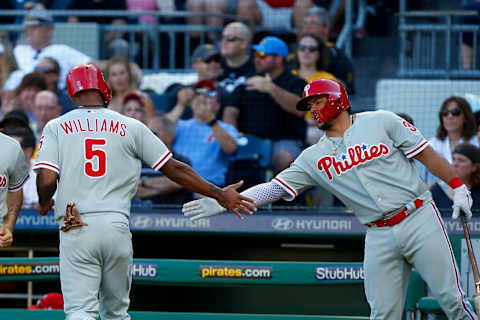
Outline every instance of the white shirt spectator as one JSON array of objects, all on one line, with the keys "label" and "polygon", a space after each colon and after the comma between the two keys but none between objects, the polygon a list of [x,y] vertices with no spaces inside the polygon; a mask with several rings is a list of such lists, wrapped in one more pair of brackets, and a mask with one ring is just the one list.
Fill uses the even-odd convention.
[{"label": "white shirt spectator", "polygon": [[23,186],[23,203],[22,207],[25,208],[34,208],[37,206],[38,202],[38,198],[36,184],[36,173],[33,169],[34,160],[31,160],[31,163],[29,171],[30,179],[26,181],[26,182]]},{"label": "white shirt spectator", "polygon": [[38,60],[44,57],[50,57],[56,59],[60,65],[60,77],[58,87],[63,90],[66,86],[65,82],[66,78],[66,75],[71,68],[77,65],[87,63],[92,61],[92,58],[73,48],[63,44],[52,44],[39,51],[37,51],[27,44],[20,44],[14,47],[14,55],[18,65],[21,70],[27,73],[33,72]]},{"label": "white shirt spectator", "polygon": [[[36,208],[38,203],[38,196],[36,184],[36,173],[33,169],[33,166],[35,162],[35,160],[30,160],[30,166],[29,173],[30,177],[25,183],[23,186],[23,203],[22,208],[29,209]],[[53,197],[54,201],[56,197],[56,192]]]}]

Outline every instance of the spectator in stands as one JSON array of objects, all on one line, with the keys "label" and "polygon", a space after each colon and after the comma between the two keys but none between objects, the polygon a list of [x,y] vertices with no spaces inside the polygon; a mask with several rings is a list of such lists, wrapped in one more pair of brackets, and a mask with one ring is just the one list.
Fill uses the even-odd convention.
[{"label": "spectator in stands", "polygon": [[[322,40],[311,34],[305,34],[300,37],[296,47],[296,69],[292,71],[293,74],[298,76],[308,82],[318,79],[329,79],[336,80],[335,76],[325,71],[328,67],[329,63],[329,54],[328,49]],[[305,115],[305,119],[307,123],[306,143],[309,145],[315,144],[323,134],[323,131],[321,131],[312,119],[309,111]]]},{"label": "spectator in stands", "polygon": [[255,70],[253,55],[251,49],[252,34],[248,26],[241,22],[231,22],[224,28],[221,41],[221,48],[220,52],[222,57],[221,62],[221,66],[222,72],[219,78],[219,86],[221,87],[230,94],[240,85],[246,84],[245,83],[246,78],[254,74]]},{"label": "spectator in stands", "polygon": [[123,101],[122,114],[129,117],[136,119],[144,123],[146,119],[145,116],[146,112],[145,111],[145,103],[143,98],[137,92],[133,91],[126,94]]},{"label": "spectator in stands", "polygon": [[323,41],[329,49],[329,66],[326,71],[329,72],[344,83],[349,94],[354,94],[354,80],[353,65],[351,61],[341,49],[335,47],[334,43],[329,43],[329,37],[330,29],[328,13],[324,8],[314,6],[307,10],[301,27],[297,29],[298,37],[305,34],[313,34]]},{"label": "spectator in stands", "polygon": [[229,161],[231,157],[237,151],[237,143],[238,131],[231,125],[216,119],[216,115],[219,110],[218,94],[215,84],[209,80],[201,80],[194,86],[195,94],[192,100],[191,107],[193,111],[193,118],[188,120],[179,120],[177,124],[176,135],[173,146],[173,150],[179,154],[190,159],[192,167],[196,171],[205,179],[217,185],[222,186],[226,184],[226,177]]},{"label": "spectator in stands", "polygon": [[150,118],[155,116],[157,112],[150,97],[146,94],[137,89],[137,84],[134,75],[133,75],[130,63],[125,59],[121,57],[115,57],[107,61],[105,72],[106,79],[112,90],[112,99],[108,107],[113,110],[121,113],[124,99],[129,92],[134,91],[138,93],[143,98],[145,106],[146,116]]},{"label": "spectator in stands", "polygon": [[318,79],[328,79],[337,80],[335,76],[327,71],[330,61],[329,50],[323,41],[313,34],[305,34],[300,36],[296,47],[296,69],[291,72],[308,82]]},{"label": "spectator in stands", "polygon": [[17,44],[14,49],[14,55],[20,69],[27,73],[32,72],[40,59],[44,57],[53,57],[60,65],[60,79],[58,84],[61,89],[65,89],[65,81],[67,72],[74,66],[83,63],[91,62],[91,58],[81,52],[66,45],[60,44],[52,44],[53,19],[46,10],[32,9],[24,19],[25,33],[25,44]]},{"label": "spectator in stands", "polygon": [[[454,169],[459,178],[463,181],[471,193],[473,201],[472,210],[480,210],[480,148],[469,143],[460,143],[454,148],[452,156]],[[440,208],[451,208],[453,204],[453,190],[446,184],[442,180],[433,184],[430,189],[431,192],[436,205]]]},{"label": "spectator in stands", "polygon": [[[253,31],[255,30],[255,26],[261,19],[257,7],[256,0],[243,0],[239,1],[223,0],[186,0],[186,9],[191,12],[199,14],[188,18],[188,24],[203,24],[221,28],[224,24],[224,19],[209,14],[228,14],[236,16],[249,21]],[[218,38],[219,33],[209,32],[208,36],[210,41],[215,42]],[[201,33],[192,33],[193,36],[198,38]]]},{"label": "spectator in stands", "polygon": [[[151,200],[155,204],[181,204],[189,201],[193,199],[193,193],[163,175],[159,176],[147,177],[142,177],[138,187],[137,192],[135,197],[144,200]],[[174,123],[164,116],[156,116],[148,121],[147,126],[160,138],[171,151],[175,137],[176,129]],[[190,161],[189,159],[177,154],[173,150],[173,157],[178,160],[190,165]]]},{"label": "spectator in stands", "polygon": [[[460,49],[461,61],[462,65],[461,67],[466,70],[471,70],[473,66],[473,38],[478,34],[475,32],[462,32],[460,42],[461,40]],[[478,14],[480,14],[480,0],[465,3],[461,8],[463,10],[476,10],[478,15],[462,15],[457,18],[458,25],[459,24],[480,25],[480,17]],[[477,62],[477,69],[479,66]]]},{"label": "spectator in stands", "polygon": [[6,39],[0,43],[0,88],[3,88],[7,80],[14,71],[18,70],[18,66],[14,56],[12,47],[10,42]]},{"label": "spectator in stands", "polygon": [[64,114],[77,108],[67,93],[66,89],[59,89],[58,82],[60,78],[60,66],[57,61],[53,58],[49,57],[44,57],[39,60],[34,70],[39,73],[43,75],[47,85],[47,89],[53,92],[57,95],[58,99],[58,104],[62,107],[61,114]]},{"label": "spectator in stands", "polygon": [[295,0],[256,0],[257,8],[252,15],[255,17],[260,16],[260,21],[257,23],[270,32],[276,33],[281,32],[288,32],[294,30],[294,18],[293,11]]},{"label": "spectator in stands", "polygon": [[30,128],[26,127],[17,127],[19,128],[6,130],[3,133],[17,140],[20,144],[24,153],[26,162],[30,177],[23,186],[23,208],[35,208],[38,203],[38,198],[36,184],[36,172],[32,169],[33,165],[33,156],[35,151],[36,145],[36,140],[33,132]]},{"label": "spectator in stands", "polygon": [[[228,99],[228,95],[223,87],[218,86],[218,79],[221,71],[220,62],[221,57],[218,48],[211,44],[204,44],[196,47],[191,57],[192,67],[197,74],[197,81],[207,80],[213,82],[219,95],[218,100],[220,104],[220,110],[217,114],[217,118],[221,119],[224,107],[227,103]],[[187,86],[175,84],[167,92],[176,99],[173,109],[168,114],[169,119],[175,122],[180,118],[184,119],[188,119],[192,117],[191,110],[187,108],[190,104],[194,95],[193,86],[195,85]]]},{"label": "spectator in stands", "polygon": [[[455,147],[460,143],[467,142],[478,147],[479,143],[476,134],[477,130],[476,123],[470,105],[467,100],[462,97],[457,96],[453,96],[446,99],[442,104],[439,111],[439,124],[436,136],[429,141],[434,150],[445,158],[449,163],[453,163],[452,153]],[[424,170],[424,180],[427,184],[431,184],[439,180],[427,170]]]},{"label": "spectator in stands", "polygon": [[2,100],[2,111],[5,112],[15,109],[24,111],[33,122],[35,119],[33,112],[33,106],[35,97],[37,93],[43,90],[47,90],[47,86],[43,76],[37,73],[30,73],[25,75],[20,84],[15,91],[15,95],[13,100],[4,105]]},{"label": "spectator in stands", "polygon": [[14,91],[16,87],[9,86],[7,80],[11,78],[20,79],[20,80],[15,80],[17,85],[20,82],[24,74],[23,72],[19,70],[15,58],[13,54],[13,50],[10,42],[5,38],[0,44],[0,84],[1,82],[0,91],[1,98],[0,113],[1,117],[2,111],[1,105],[7,104],[8,102],[12,101],[15,95]]},{"label": "spectator in stands", "polygon": [[273,143],[272,163],[276,173],[289,166],[296,156],[300,154],[304,144],[306,131],[306,125],[304,119],[304,113],[296,110],[296,102],[299,100],[306,82],[291,73],[285,66],[285,61],[288,55],[288,47],[283,41],[276,37],[267,36],[257,45],[253,46],[255,53],[255,67],[257,74],[246,79],[246,85],[238,87],[232,95],[230,103],[225,109],[223,117],[224,121],[233,125],[238,128],[240,132],[252,134],[264,139],[271,139]]},{"label": "spectator in stands", "polygon": [[37,93],[34,100],[33,109],[33,113],[35,117],[35,121],[31,123],[31,127],[35,135],[36,140],[39,141],[42,134],[43,129],[47,123],[51,120],[56,118],[60,116],[62,109],[58,102],[57,95],[53,92],[48,90],[44,90]]}]

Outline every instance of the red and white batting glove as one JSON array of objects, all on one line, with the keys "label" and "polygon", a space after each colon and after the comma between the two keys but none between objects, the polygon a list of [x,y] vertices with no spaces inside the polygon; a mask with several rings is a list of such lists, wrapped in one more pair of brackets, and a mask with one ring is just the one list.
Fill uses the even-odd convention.
[{"label": "red and white batting glove", "polygon": [[453,198],[453,208],[452,219],[457,219],[460,215],[461,211],[464,213],[468,221],[471,220],[472,214],[471,209],[473,201],[471,197],[470,192],[460,179],[460,178],[456,177],[449,182],[449,186],[452,187],[454,193]]}]

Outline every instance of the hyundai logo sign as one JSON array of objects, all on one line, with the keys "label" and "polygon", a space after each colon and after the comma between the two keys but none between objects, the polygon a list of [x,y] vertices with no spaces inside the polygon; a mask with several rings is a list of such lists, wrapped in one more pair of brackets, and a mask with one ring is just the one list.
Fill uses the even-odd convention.
[{"label": "hyundai logo sign", "polygon": [[284,231],[290,230],[294,227],[294,223],[292,219],[286,218],[277,218],[272,221],[272,227],[277,230]]}]

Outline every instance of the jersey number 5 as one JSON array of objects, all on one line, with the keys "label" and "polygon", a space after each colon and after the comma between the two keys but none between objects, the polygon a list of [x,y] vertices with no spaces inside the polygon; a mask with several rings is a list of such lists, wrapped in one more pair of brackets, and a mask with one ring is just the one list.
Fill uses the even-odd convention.
[{"label": "jersey number 5", "polygon": [[[104,176],[106,172],[106,168],[107,156],[106,152],[98,147],[106,145],[106,139],[99,139],[87,138],[84,140],[85,152],[85,159],[84,172],[88,177],[98,178]],[[94,166],[95,161],[97,165],[95,168]]]}]

